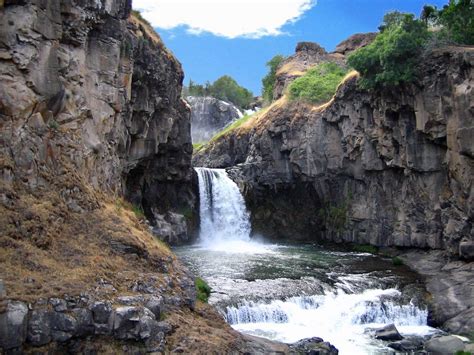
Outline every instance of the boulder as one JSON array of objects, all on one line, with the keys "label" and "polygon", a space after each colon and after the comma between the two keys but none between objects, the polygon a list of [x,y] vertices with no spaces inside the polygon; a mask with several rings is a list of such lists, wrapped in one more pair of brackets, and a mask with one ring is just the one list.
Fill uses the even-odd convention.
[{"label": "boulder", "polygon": [[40,309],[34,310],[30,313],[28,324],[28,331],[27,338],[28,342],[34,346],[41,346],[47,344],[51,341],[51,324],[52,312],[48,310]]},{"label": "boulder", "polygon": [[316,355],[337,355],[339,351],[335,347],[328,342],[324,342],[323,338],[315,337],[303,339],[295,343],[290,345],[290,349],[295,352],[298,353]]},{"label": "boulder", "polygon": [[113,329],[113,334],[115,338],[125,340],[144,340],[150,337],[157,326],[157,322],[154,315],[151,311],[144,307],[127,306],[125,307],[120,307],[115,310],[111,320]]},{"label": "boulder", "polygon": [[72,315],[64,313],[54,312],[51,318],[52,340],[60,342],[64,342],[72,338],[75,333],[76,333],[78,324],[76,320]]},{"label": "boulder", "polygon": [[164,300],[163,297],[159,296],[150,296],[147,300],[145,304],[145,307],[149,309],[155,316],[156,319],[160,319],[161,312],[163,308],[164,304]]},{"label": "boulder", "polygon": [[402,339],[402,340],[390,343],[387,346],[395,350],[402,352],[410,352],[419,350],[423,349],[423,340],[420,338],[409,338],[405,339]]},{"label": "boulder", "polygon": [[434,355],[449,355],[454,354],[458,351],[462,351],[465,349],[465,345],[462,340],[457,337],[450,335],[447,336],[435,337],[431,339],[425,343],[425,349],[429,352]]},{"label": "boulder", "polygon": [[464,240],[460,242],[459,247],[459,253],[460,257],[469,261],[470,261],[474,260],[474,240]]},{"label": "boulder", "polygon": [[394,324],[390,324],[386,326],[375,331],[375,338],[381,340],[390,341],[394,341],[403,339],[403,338],[398,331]]},{"label": "boulder", "polygon": [[100,302],[95,302],[89,307],[92,312],[94,322],[100,324],[105,324],[109,322],[109,319],[112,313],[112,307],[110,303],[111,302],[103,301],[98,301]]},{"label": "boulder", "polygon": [[154,226],[152,232],[162,240],[171,245],[180,245],[185,243],[189,240],[186,220],[184,216],[180,214],[169,212],[164,215],[162,215],[154,211]]},{"label": "boulder", "polygon": [[20,347],[26,339],[27,333],[27,320],[28,308],[26,303],[11,301],[7,304],[6,311],[0,314],[0,348],[7,350]]}]

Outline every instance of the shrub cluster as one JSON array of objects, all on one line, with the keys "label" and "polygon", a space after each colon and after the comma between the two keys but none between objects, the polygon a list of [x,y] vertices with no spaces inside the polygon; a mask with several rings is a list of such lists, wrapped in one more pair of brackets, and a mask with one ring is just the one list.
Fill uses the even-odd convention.
[{"label": "shrub cluster", "polygon": [[189,85],[183,89],[183,95],[188,96],[188,95],[195,96],[211,96],[224,101],[230,102],[242,109],[247,109],[253,100],[253,96],[252,92],[241,86],[231,77],[227,75],[224,75],[212,83],[206,82],[204,85],[195,83],[190,79]]},{"label": "shrub cluster", "polygon": [[331,99],[341,81],[347,73],[347,70],[332,62],[326,62],[320,64],[306,72],[303,76],[296,79],[290,84],[288,90],[290,99],[298,99],[313,103],[324,103]]},{"label": "shrub cluster", "polygon": [[267,68],[268,67],[269,71],[266,76],[262,80],[262,96],[267,105],[273,101],[273,94],[276,78],[276,74],[277,70],[280,65],[286,58],[279,54],[274,56],[271,60],[266,63]]},{"label": "shrub cluster", "polygon": [[384,16],[383,23],[379,28],[380,32],[372,43],[365,47],[361,48],[350,55],[348,59],[348,64],[358,71],[361,75],[359,83],[362,88],[371,89],[378,87],[393,86],[414,81],[416,77],[416,68],[418,63],[422,61],[421,57],[424,49],[432,45],[448,43],[474,45],[474,0],[452,0],[440,10],[430,5],[425,5],[418,20],[413,14],[401,13],[396,11],[388,13]]}]

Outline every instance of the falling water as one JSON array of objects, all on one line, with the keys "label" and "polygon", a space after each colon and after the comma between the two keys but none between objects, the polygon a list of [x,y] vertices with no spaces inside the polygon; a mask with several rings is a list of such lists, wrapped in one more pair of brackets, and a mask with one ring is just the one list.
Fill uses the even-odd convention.
[{"label": "falling water", "polygon": [[226,171],[221,169],[196,168],[199,181],[200,203],[200,241],[203,246],[209,247],[215,249],[220,247],[233,245],[235,247],[249,244],[251,228],[249,214],[246,208],[244,200],[236,183],[229,178]]}]

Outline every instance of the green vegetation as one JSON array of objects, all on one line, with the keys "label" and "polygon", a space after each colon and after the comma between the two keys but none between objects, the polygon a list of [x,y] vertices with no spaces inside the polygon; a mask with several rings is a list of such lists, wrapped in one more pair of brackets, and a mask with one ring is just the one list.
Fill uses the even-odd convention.
[{"label": "green vegetation", "polygon": [[354,252],[364,253],[377,254],[378,252],[378,248],[375,246],[367,244],[362,244],[360,245],[353,245],[352,249],[353,249]]},{"label": "green vegetation", "polygon": [[359,49],[349,56],[348,60],[348,64],[357,70],[361,75],[359,84],[362,88],[371,89],[377,87],[382,87],[398,85],[405,82],[411,82],[415,79],[416,69],[416,65],[419,63],[423,48],[429,37],[429,33],[426,23],[420,20],[416,20],[412,14],[404,14],[397,12],[393,12],[385,15],[383,24],[379,27],[381,31],[372,43],[365,47]]},{"label": "green vegetation", "polygon": [[115,207],[118,213],[123,208],[132,211],[138,219],[145,219],[144,209],[140,206],[135,205],[127,201],[126,201],[122,198],[116,198],[115,203]]},{"label": "green vegetation", "polygon": [[244,115],[244,116],[234,122],[215,134],[210,140],[210,141],[214,141],[229,132],[241,126],[250,119],[253,115]]},{"label": "green vegetation", "polygon": [[198,277],[198,278],[195,279],[195,285],[197,293],[197,299],[203,302],[207,303],[209,297],[211,292],[211,289],[209,285],[202,279]]},{"label": "green vegetation", "polygon": [[58,130],[59,128],[59,124],[55,119],[51,118],[48,123],[49,128],[53,130]]},{"label": "green vegetation", "polygon": [[392,260],[393,265],[396,266],[400,266],[404,264],[402,259],[398,257],[393,257]]},{"label": "green vegetation", "polygon": [[183,95],[186,96],[190,95],[193,96],[211,96],[221,100],[231,102],[235,105],[243,109],[247,109],[253,100],[253,96],[252,92],[241,86],[231,77],[227,75],[224,75],[212,83],[207,82],[203,85],[194,83],[191,79],[188,86],[183,88]]},{"label": "green vegetation", "polygon": [[443,34],[456,43],[470,45],[474,45],[474,1],[470,0],[450,0],[448,4],[438,11],[434,7],[430,14],[430,19],[442,26],[442,34]]},{"label": "green vegetation", "polygon": [[266,63],[266,66],[270,69],[266,76],[262,80],[262,96],[266,103],[270,104],[273,100],[273,93],[276,77],[276,73],[279,66],[286,58],[279,54],[274,56],[271,60]]},{"label": "green vegetation", "polygon": [[291,83],[288,90],[289,90],[290,99],[294,100],[296,99],[314,103],[324,103],[330,100],[336,91],[338,86],[347,73],[347,70],[332,62],[326,62],[320,64],[306,72],[303,76],[296,79]]},{"label": "green vegetation", "polygon": [[338,232],[342,231],[345,227],[348,221],[348,215],[347,217],[349,206],[349,199],[344,201],[341,205],[334,205],[330,203],[326,203],[325,206],[318,211],[318,215],[323,221],[327,228],[334,230]]},{"label": "green vegetation", "polygon": [[193,145],[193,153],[195,153],[201,150],[206,143],[207,142],[199,142],[191,144]]},{"label": "green vegetation", "polygon": [[394,86],[415,81],[417,72],[417,66],[422,60],[423,51],[433,46],[453,43],[470,45],[474,44],[474,2],[470,0],[452,0],[440,10],[430,5],[424,5],[419,20],[412,14],[402,13],[397,11],[388,13],[384,16],[383,23],[379,28],[380,32],[371,44],[356,51],[349,56],[348,63],[361,74],[359,85],[363,88],[369,89]]},{"label": "green vegetation", "polygon": [[457,355],[472,355],[472,353],[468,351],[459,350],[454,354]]}]

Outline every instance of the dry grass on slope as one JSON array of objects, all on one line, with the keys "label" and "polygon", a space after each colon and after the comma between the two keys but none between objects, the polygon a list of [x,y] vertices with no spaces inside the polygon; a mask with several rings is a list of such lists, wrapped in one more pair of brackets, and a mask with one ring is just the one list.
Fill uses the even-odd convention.
[{"label": "dry grass on slope", "polygon": [[36,193],[28,193],[19,185],[9,185],[0,181],[0,193],[4,198],[0,207],[1,238],[0,243],[0,278],[4,280],[7,298],[30,301],[43,297],[59,296],[64,294],[77,295],[82,292],[94,290],[101,284],[108,284],[114,287],[120,295],[130,293],[130,288],[137,280],[149,277],[156,279],[156,287],[161,287],[165,276],[178,276],[179,268],[175,258],[167,247],[150,234],[146,225],[133,212],[114,200],[100,195],[92,196],[84,189],[82,193],[85,199],[90,199],[97,203],[97,207],[77,212],[71,212],[56,188]]}]

